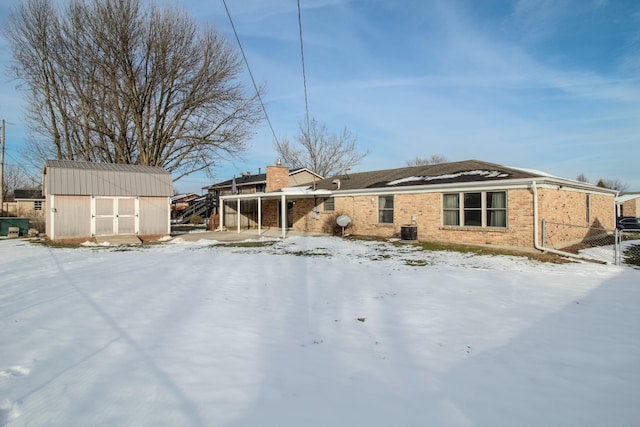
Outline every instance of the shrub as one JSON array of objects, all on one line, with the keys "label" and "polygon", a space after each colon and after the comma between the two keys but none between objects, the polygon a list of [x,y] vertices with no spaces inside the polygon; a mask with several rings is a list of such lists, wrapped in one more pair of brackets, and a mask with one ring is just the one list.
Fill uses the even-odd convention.
[{"label": "shrub", "polygon": [[201,224],[204,222],[202,217],[199,215],[193,215],[190,219],[190,224],[197,225],[197,224]]},{"label": "shrub", "polygon": [[[329,216],[324,220],[323,229],[324,232],[332,234],[338,236],[342,236],[342,227],[337,224],[336,219],[340,216],[344,214],[340,212],[335,212]],[[353,225],[352,221],[345,229],[345,235],[349,229]]]}]

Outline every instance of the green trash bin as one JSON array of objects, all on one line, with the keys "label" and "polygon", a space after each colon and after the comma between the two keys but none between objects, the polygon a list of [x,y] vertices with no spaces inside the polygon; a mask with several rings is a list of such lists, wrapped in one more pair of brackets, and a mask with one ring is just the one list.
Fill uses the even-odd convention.
[{"label": "green trash bin", "polygon": [[19,229],[19,235],[24,236],[28,235],[29,225],[29,218],[2,217],[0,217],[0,236],[9,236],[9,229],[16,227]]}]

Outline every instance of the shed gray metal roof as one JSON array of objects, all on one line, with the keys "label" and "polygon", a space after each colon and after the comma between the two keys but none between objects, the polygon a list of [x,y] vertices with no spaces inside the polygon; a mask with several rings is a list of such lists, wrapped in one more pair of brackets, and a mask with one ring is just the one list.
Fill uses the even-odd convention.
[{"label": "shed gray metal roof", "polygon": [[171,173],[159,167],[122,164],[115,164],[62,160],[46,160],[44,169],[46,194],[59,195],[125,196],[147,196],[170,197],[173,192],[173,183]]}]

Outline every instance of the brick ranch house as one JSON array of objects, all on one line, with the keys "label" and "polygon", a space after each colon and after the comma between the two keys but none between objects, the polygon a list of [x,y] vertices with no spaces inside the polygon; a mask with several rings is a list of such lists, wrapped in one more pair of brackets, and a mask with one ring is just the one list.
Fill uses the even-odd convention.
[{"label": "brick ranch house", "polygon": [[310,185],[291,187],[288,180],[288,168],[280,166],[267,167],[265,191],[261,193],[221,195],[222,209],[231,209],[238,218],[242,217],[241,201],[257,200],[258,211],[257,232],[265,228],[280,228],[285,238],[287,229],[302,231],[331,232],[335,226],[335,220],[338,215],[349,215],[351,222],[347,230],[354,235],[384,237],[399,236],[404,225],[416,225],[418,240],[448,243],[485,244],[510,247],[542,249],[542,221],[578,226],[557,232],[553,237],[555,248],[580,243],[590,234],[588,226],[611,230],[615,228],[615,191],[576,181],[552,176],[538,171],[514,168],[476,160],[458,162],[348,174],[324,179]]}]

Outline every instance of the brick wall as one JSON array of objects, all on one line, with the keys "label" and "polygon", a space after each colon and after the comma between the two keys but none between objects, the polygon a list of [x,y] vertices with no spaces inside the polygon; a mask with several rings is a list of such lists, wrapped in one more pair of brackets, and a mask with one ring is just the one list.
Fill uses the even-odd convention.
[{"label": "brick wall", "polygon": [[[534,218],[533,193],[529,188],[507,190],[507,227],[456,227],[443,225],[442,200],[442,193],[395,194],[394,199],[394,224],[378,224],[378,196],[335,196],[335,210],[328,212],[323,210],[322,199],[298,199],[293,207],[293,230],[305,231],[332,232],[335,226],[335,219],[338,215],[345,214],[351,218],[351,223],[347,229],[348,234],[383,237],[399,237],[403,225],[410,224],[415,216],[419,240],[449,243],[476,244],[534,248]],[[559,189],[549,189],[539,188],[538,192],[539,208],[539,220],[585,226],[580,231],[569,234],[565,231],[555,236],[555,240],[568,242],[585,237],[587,226],[613,229],[615,219],[613,197],[595,194],[590,194],[590,216],[587,224],[587,197],[585,193]],[[263,225],[277,227],[277,213],[279,201],[265,201],[263,209]],[[312,210],[315,203],[319,208],[318,220],[314,218]],[[539,227],[538,241],[542,242],[542,227]]]},{"label": "brick wall", "polygon": [[640,196],[637,198],[625,201],[621,205],[621,216],[631,216],[636,217],[640,216]]},{"label": "brick wall", "polygon": [[274,228],[278,226],[278,206],[280,202],[279,200],[264,200],[263,202],[261,216],[262,214],[262,225],[266,227],[272,227]]},{"label": "brick wall", "polygon": [[[600,229],[613,230],[615,226],[615,208],[613,196],[597,194],[591,194],[563,189],[539,189],[539,219],[546,222],[545,229],[545,246],[560,248],[575,244],[593,237],[599,232],[589,229],[589,227]],[[557,224],[565,224],[570,226],[562,226]]]},{"label": "brick wall", "polygon": [[289,186],[289,169],[286,167],[278,165],[279,166],[267,166],[266,171],[266,192],[271,192],[276,191]]},{"label": "brick wall", "polygon": [[352,221],[347,230],[350,234],[386,237],[399,237],[403,226],[411,223],[412,216],[415,216],[419,240],[453,243],[486,244],[533,247],[533,199],[530,189],[509,190],[507,195],[508,211],[508,228],[450,227],[442,225],[442,193],[396,194],[394,198],[394,224],[378,224],[378,196],[335,197],[335,212],[320,212],[320,220],[311,220],[311,214],[306,222],[307,230],[313,231],[330,232],[333,228],[333,223],[339,214],[348,214]]}]

